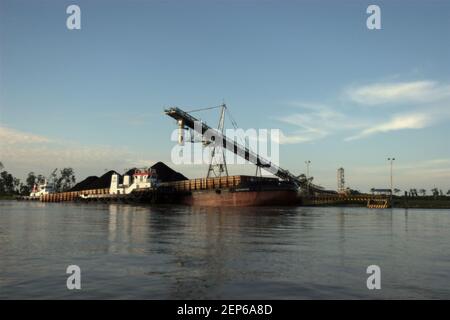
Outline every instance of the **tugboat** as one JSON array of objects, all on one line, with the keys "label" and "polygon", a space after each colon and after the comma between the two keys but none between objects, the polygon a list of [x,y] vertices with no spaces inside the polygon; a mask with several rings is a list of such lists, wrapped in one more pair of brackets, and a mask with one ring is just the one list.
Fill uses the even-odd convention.
[{"label": "tugboat", "polygon": [[45,179],[43,183],[39,183],[34,185],[32,191],[29,196],[30,197],[25,197],[26,199],[31,200],[39,200],[41,196],[46,195],[52,193],[54,193],[54,190],[53,185],[48,183],[46,179]]}]

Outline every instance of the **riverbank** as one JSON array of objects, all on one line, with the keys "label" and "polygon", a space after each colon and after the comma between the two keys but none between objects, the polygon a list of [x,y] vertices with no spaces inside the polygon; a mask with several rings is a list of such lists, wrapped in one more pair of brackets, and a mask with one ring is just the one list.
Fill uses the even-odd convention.
[{"label": "riverbank", "polygon": [[[436,197],[432,196],[410,197],[400,196],[394,196],[391,202],[391,206],[394,208],[405,208],[428,209],[450,209],[450,196],[440,196]],[[363,199],[347,199],[343,200],[325,199],[327,201],[323,201],[323,199],[315,200],[312,198],[303,198],[299,206],[331,207],[367,207],[367,201]]]},{"label": "riverbank", "polygon": [[[450,209],[450,197],[444,196],[435,197],[431,196],[419,197],[394,197],[392,200],[392,207],[397,208],[406,208],[429,209]],[[308,203],[304,203],[303,206],[333,207],[366,207],[367,203],[350,201],[348,202],[339,202],[319,204],[314,205]],[[17,195],[0,195],[0,200],[16,200]]]},{"label": "riverbank", "polygon": [[0,195],[0,200],[15,200],[17,196],[18,195],[6,195],[2,194],[4,195]]},{"label": "riverbank", "polygon": [[410,208],[431,209],[450,209],[450,197],[444,196],[432,197],[434,196],[416,197],[406,197],[394,197],[392,201],[392,206],[396,208]]}]

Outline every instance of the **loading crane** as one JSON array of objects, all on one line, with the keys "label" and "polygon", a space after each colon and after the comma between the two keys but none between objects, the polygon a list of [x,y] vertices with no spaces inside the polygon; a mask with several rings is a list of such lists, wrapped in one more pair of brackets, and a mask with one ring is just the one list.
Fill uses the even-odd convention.
[{"label": "loading crane", "polygon": [[[222,141],[221,147],[226,149],[241,157],[260,168],[264,169],[282,180],[291,182],[303,191],[308,192],[325,192],[322,187],[312,184],[310,180],[303,175],[297,176],[269,161],[252,151],[246,147],[227,137],[223,133],[223,111],[220,122],[222,125],[218,130],[210,126],[177,107],[172,107],[164,110],[165,114],[173,118],[177,121],[179,132],[179,138],[178,142],[183,145],[184,141],[184,130],[189,129],[193,130],[202,136],[206,140],[202,141],[206,144],[209,144]],[[210,133],[205,135],[206,132]]]}]

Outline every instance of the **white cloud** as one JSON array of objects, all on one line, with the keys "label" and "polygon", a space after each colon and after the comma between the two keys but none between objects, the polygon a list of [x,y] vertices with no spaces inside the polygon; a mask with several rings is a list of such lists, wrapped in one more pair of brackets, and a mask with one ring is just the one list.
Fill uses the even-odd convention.
[{"label": "white cloud", "polygon": [[51,140],[42,136],[24,132],[19,131],[6,127],[0,127],[0,144],[8,144],[27,143],[25,144],[32,143],[47,143]]},{"label": "white cloud", "polygon": [[[329,136],[347,132],[347,137],[343,140],[348,141],[364,138],[376,134],[408,129],[421,129],[450,119],[450,85],[430,80],[421,81],[373,83],[368,85],[360,86],[354,86],[344,91],[344,100],[338,100],[334,108],[319,103],[301,102],[291,102],[287,104],[297,108],[301,111],[278,118],[280,121],[297,127],[297,129],[287,134],[282,133],[279,140],[283,144],[291,144],[309,142]],[[375,111],[371,108],[362,108],[354,109],[354,106],[363,106],[388,105],[399,109],[398,113],[388,119],[380,120],[382,114],[379,110]],[[360,131],[356,133],[348,133],[356,129]]]},{"label": "white cloud", "polygon": [[[450,188],[449,182],[450,176],[450,159],[446,158],[414,161],[403,160],[400,154],[396,159],[393,170],[394,176],[394,186],[403,190],[408,190],[411,188],[425,188],[429,191],[432,187],[437,187],[446,191]],[[373,187],[389,187],[389,165],[387,161],[384,165],[358,166],[348,170],[347,180],[350,186],[354,186],[363,189]],[[371,185],[367,185],[367,181],[370,181]]]},{"label": "white cloud", "polygon": [[291,144],[309,142],[323,138],[338,131],[360,127],[364,124],[362,120],[356,121],[351,119],[344,114],[321,104],[298,102],[291,102],[290,105],[297,107],[303,112],[299,112],[278,118],[278,120],[288,124],[293,125],[300,128],[287,135],[282,132],[280,134],[280,144]]},{"label": "white cloud", "polygon": [[[386,105],[405,110],[407,108],[408,112],[395,115],[386,121],[373,125],[367,125],[365,129],[358,133],[345,139],[347,141],[363,138],[379,133],[383,133],[407,129],[421,129],[440,122],[450,119],[450,85],[428,80],[423,81],[419,81],[388,83],[376,83],[364,86],[354,87],[347,90],[345,96],[350,102],[354,102],[358,105]],[[369,112],[368,117],[373,117],[373,113]],[[366,114],[369,109],[365,109]],[[379,115],[375,113],[375,118]]]},{"label": "white cloud", "polygon": [[412,102],[415,103],[421,103],[426,102],[428,103],[450,97],[450,86],[440,84],[434,81],[425,80],[423,81],[387,83],[377,83],[364,86],[349,88],[346,92],[346,96],[352,101],[362,105],[367,105],[400,104]]},{"label": "white cloud", "polygon": [[319,139],[327,135],[328,134],[323,132],[317,131],[318,132],[310,131],[297,131],[292,134],[288,135],[285,135],[280,129],[279,144],[293,144],[309,142]]},{"label": "white cloud", "polygon": [[446,165],[450,167],[450,159],[445,158],[441,158],[439,159],[434,159],[426,161],[425,164],[430,165]]},{"label": "white cloud", "polygon": [[432,121],[431,117],[425,114],[406,114],[404,115],[396,115],[386,122],[380,123],[376,125],[366,128],[356,135],[352,136],[346,138],[345,141],[349,141],[358,139],[372,135],[378,133],[382,133],[399,130],[410,129],[420,129],[425,127],[429,125]]},{"label": "white cloud", "polygon": [[0,127],[0,160],[5,166],[7,170],[12,172],[16,175],[23,176],[29,171],[33,171],[45,174],[49,173],[52,169],[70,166],[74,168],[77,173],[77,178],[82,178],[83,175],[92,174],[98,175],[103,173],[105,169],[109,169],[122,170],[126,168],[144,166],[148,166],[156,162],[148,159],[146,151],[132,152],[126,148],[111,146],[92,145],[86,146],[70,141],[62,141],[49,138],[4,127]]}]

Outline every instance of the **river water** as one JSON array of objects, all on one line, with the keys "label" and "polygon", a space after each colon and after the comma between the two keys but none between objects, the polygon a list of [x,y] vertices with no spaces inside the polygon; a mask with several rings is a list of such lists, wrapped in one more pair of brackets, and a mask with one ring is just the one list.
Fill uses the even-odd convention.
[{"label": "river water", "polygon": [[[132,299],[336,299],[450,298],[450,210],[384,209],[329,207],[261,208],[229,208],[156,207],[115,204],[88,204],[0,201],[0,299]],[[66,269],[71,264],[81,268],[81,290],[68,290]],[[369,265],[378,265],[381,271],[381,290],[369,290],[365,282],[369,276],[366,272]]]}]

